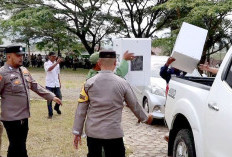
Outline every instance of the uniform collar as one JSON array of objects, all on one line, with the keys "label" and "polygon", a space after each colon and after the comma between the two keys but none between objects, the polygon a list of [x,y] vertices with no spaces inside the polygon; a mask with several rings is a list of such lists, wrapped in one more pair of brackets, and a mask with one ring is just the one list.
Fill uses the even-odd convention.
[{"label": "uniform collar", "polygon": [[103,71],[99,71],[99,73],[113,73],[113,71],[109,70],[101,70]]},{"label": "uniform collar", "polygon": [[18,69],[20,68],[15,68],[6,63],[5,63],[4,67],[9,70],[14,71],[20,70]]}]

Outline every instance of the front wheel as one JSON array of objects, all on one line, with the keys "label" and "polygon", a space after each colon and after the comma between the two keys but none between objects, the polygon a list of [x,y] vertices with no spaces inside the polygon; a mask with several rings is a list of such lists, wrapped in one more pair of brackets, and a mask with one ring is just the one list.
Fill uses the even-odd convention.
[{"label": "front wheel", "polygon": [[173,157],[196,157],[194,142],[193,136],[191,131],[187,129],[183,129],[179,131],[176,137],[174,142],[173,153]]},{"label": "front wheel", "polygon": [[148,114],[149,112],[149,106],[148,99],[146,97],[143,102],[143,107]]}]

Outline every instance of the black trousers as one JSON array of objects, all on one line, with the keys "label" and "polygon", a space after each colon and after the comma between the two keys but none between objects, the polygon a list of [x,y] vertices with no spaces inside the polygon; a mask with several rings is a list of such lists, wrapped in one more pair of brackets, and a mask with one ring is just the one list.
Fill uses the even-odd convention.
[{"label": "black trousers", "polygon": [[22,119],[24,120],[10,121],[2,121],[7,133],[7,135],[9,140],[9,144],[7,157],[28,157],[26,147],[26,142],[29,128],[28,127],[28,119]]},{"label": "black trousers", "polygon": [[105,156],[106,157],[125,157],[125,149],[124,145],[123,138],[111,139],[99,139],[88,137],[87,137],[88,155],[88,157],[102,157],[102,148],[104,148]]}]

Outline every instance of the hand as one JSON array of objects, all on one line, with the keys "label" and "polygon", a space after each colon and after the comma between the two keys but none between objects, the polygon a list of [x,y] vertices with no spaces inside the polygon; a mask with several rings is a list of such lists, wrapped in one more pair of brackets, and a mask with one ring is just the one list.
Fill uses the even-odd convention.
[{"label": "hand", "polygon": [[53,101],[56,102],[58,104],[62,105],[62,102],[59,98],[55,97],[54,96]]},{"label": "hand", "polygon": [[166,63],[167,67],[168,66],[177,59],[173,58],[174,57],[169,57]]},{"label": "hand", "polygon": [[74,143],[73,144],[75,149],[78,149],[78,144],[82,145],[80,144],[82,144],[81,141],[81,136],[79,135],[74,135]]},{"label": "hand", "polygon": [[150,113],[148,116],[148,120],[147,118],[146,124],[150,125],[153,121],[153,117]]},{"label": "hand", "polygon": [[209,71],[209,65],[207,61],[205,64],[201,64],[198,66],[200,70],[205,71]]},{"label": "hand", "polygon": [[123,54],[123,59],[128,60],[133,60],[135,58],[134,53],[129,53],[128,50]]},{"label": "hand", "polygon": [[59,64],[63,61],[62,58],[58,58],[57,61],[58,65]]}]

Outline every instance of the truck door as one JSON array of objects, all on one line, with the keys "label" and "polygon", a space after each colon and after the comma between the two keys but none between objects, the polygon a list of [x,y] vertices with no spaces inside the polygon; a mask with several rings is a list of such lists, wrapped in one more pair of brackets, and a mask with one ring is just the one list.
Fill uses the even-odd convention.
[{"label": "truck door", "polygon": [[215,79],[214,83],[212,87],[206,104],[208,107],[205,114],[205,125],[203,125],[204,135],[203,134],[204,142],[204,148],[205,157],[232,157],[232,68],[231,57],[229,57],[228,62],[225,64],[223,72],[219,71]]}]

